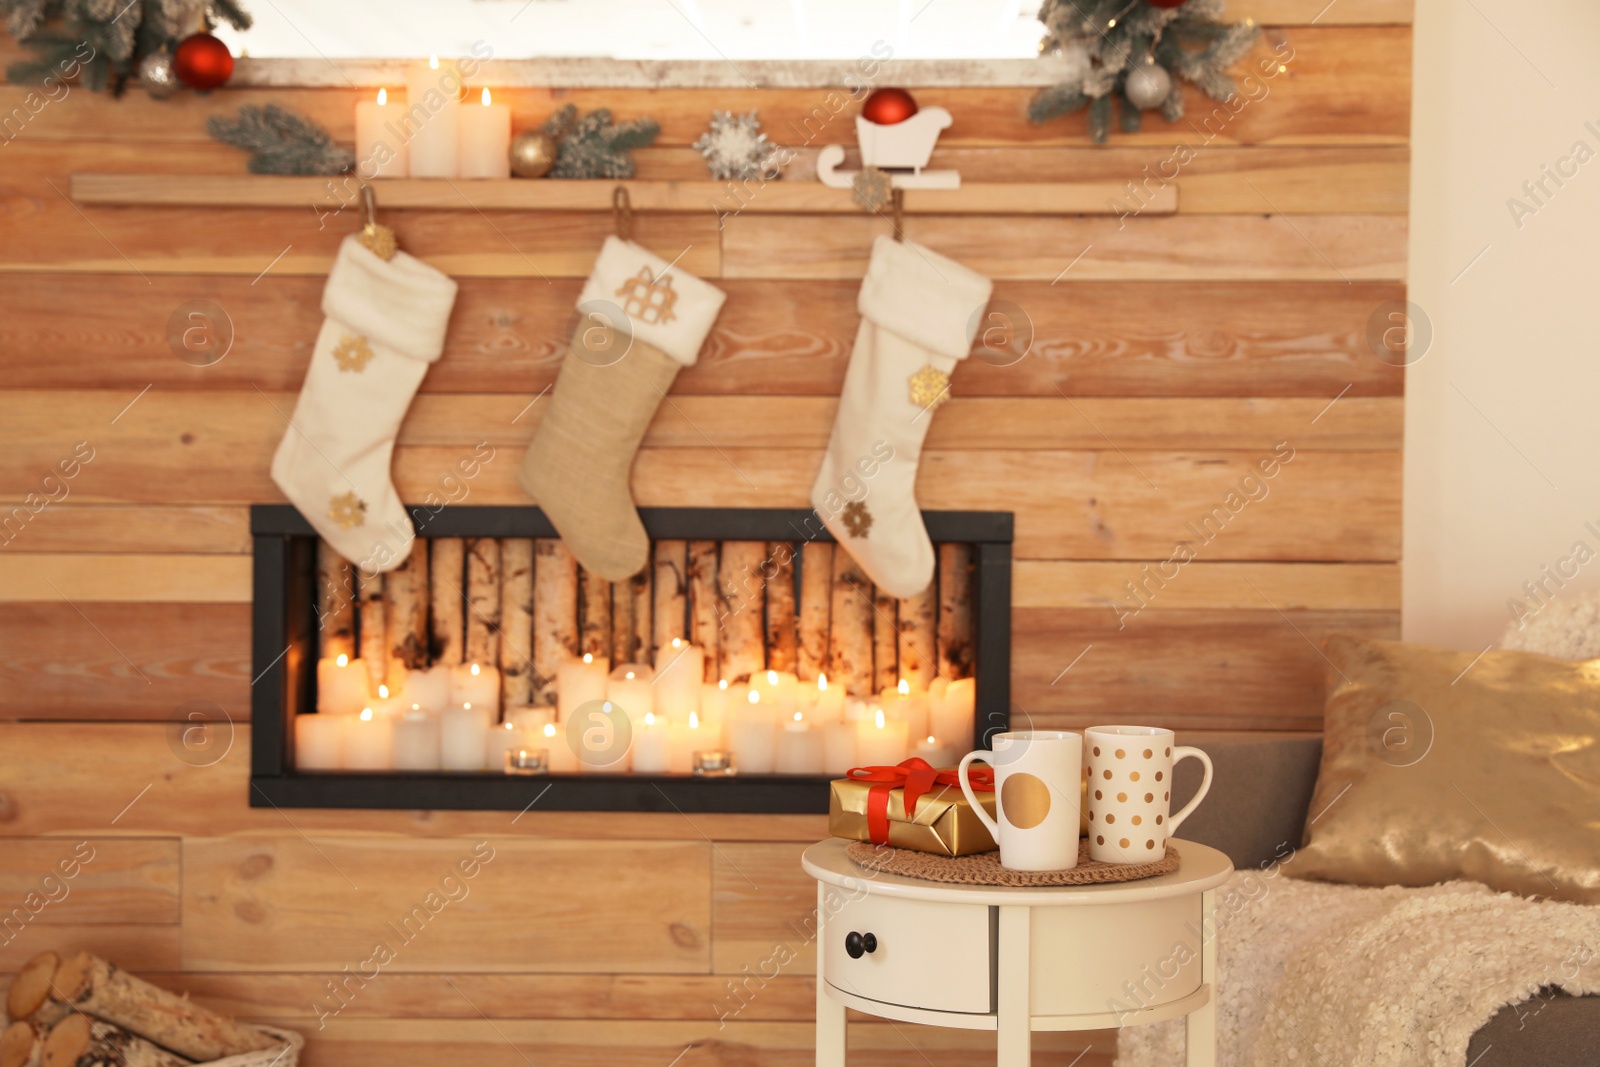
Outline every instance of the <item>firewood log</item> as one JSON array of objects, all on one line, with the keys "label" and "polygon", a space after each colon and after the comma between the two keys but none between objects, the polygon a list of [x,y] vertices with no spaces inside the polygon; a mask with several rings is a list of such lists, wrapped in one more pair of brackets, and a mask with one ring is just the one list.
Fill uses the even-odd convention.
[{"label": "firewood log", "polygon": [[556,683],[559,666],[578,654],[578,564],[565,544],[558,539],[539,539],[535,541],[534,654],[534,704],[551,705],[556,704]]},{"label": "firewood log", "polygon": [[[653,604],[653,568],[647,567],[629,579],[626,584],[628,594],[632,601],[633,634],[628,658],[635,662],[653,662],[654,641]],[[679,619],[681,628],[684,617],[683,608],[686,602],[680,601]],[[618,583],[619,589],[624,583]]]},{"label": "firewood log", "polygon": [[531,705],[533,694],[533,673],[532,646],[534,591],[534,547],[532,538],[507,538],[501,541],[501,623],[499,657],[501,668],[503,707]]},{"label": "firewood log", "polygon": [[656,541],[654,548],[653,585],[652,638],[643,654],[648,655],[655,649],[668,644],[675,638],[686,638],[688,633],[686,625],[688,579],[687,542],[679,540]]},{"label": "firewood log", "polygon": [[0,1067],[39,1067],[42,1054],[42,1042],[39,1031],[33,1023],[20,1020],[12,1023],[0,1032]]},{"label": "firewood log", "polygon": [[704,681],[715,681],[722,677],[719,673],[720,600],[717,586],[718,544],[715,540],[688,541],[688,580],[689,642],[705,650]]},{"label": "firewood log", "polygon": [[[53,978],[57,996],[80,1011],[193,1060],[206,1061],[278,1046],[281,1041],[262,1031],[197,1005],[187,998],[141,980],[84,951],[63,959]],[[83,1026],[89,1021],[82,1015],[72,1015],[56,1025],[46,1043],[45,1061],[52,1066],[51,1048],[69,1051],[76,1047],[79,1055],[54,1061],[62,1065],[85,1063],[79,1056],[106,1047],[137,1047],[123,1043],[121,1035]],[[149,1050],[139,1050],[140,1059],[129,1054],[125,1059],[90,1059],[89,1064],[125,1064],[129,1067],[166,1067],[184,1062],[179,1058],[159,1059]],[[56,1038],[68,1027],[72,1028],[60,1043]]]},{"label": "firewood log", "polygon": [[384,596],[384,574],[360,574],[359,581],[358,621],[361,657],[366,669],[369,695],[376,698],[380,686],[388,683],[388,639],[386,623],[386,604]]},{"label": "firewood log", "polygon": [[41,1044],[40,1067],[179,1067],[192,1063],[185,1058],[110,1022],[80,1014],[74,1014],[53,1027]]},{"label": "firewood log", "polygon": [[873,614],[872,586],[861,567],[847,551],[837,547],[833,559],[830,620],[829,661],[828,675],[831,684],[836,683],[851,697],[867,697],[872,690]]},{"label": "firewood log", "polygon": [[768,542],[764,563],[765,591],[766,660],[767,669],[795,673],[797,664],[796,602],[794,566],[795,548],[790,542]]},{"label": "firewood log", "polygon": [[612,651],[612,583],[580,568],[579,579],[579,655],[592,654],[597,660],[602,659],[618,663],[627,661],[619,657],[613,660]]},{"label": "firewood log", "polygon": [[937,626],[937,653],[938,673],[949,680],[972,677],[974,662],[972,627],[972,566],[970,545],[954,543],[941,543],[938,547],[939,612]]},{"label": "firewood log", "polygon": [[354,634],[354,604],[356,593],[354,570],[351,564],[336,552],[326,541],[319,539],[317,547],[317,607],[319,623],[318,640],[318,654],[320,658],[334,658],[342,654],[355,659]]},{"label": "firewood log", "polygon": [[726,541],[721,544],[717,575],[719,623],[718,635],[719,667],[716,677],[730,680],[745,679],[765,669],[765,581],[762,568],[766,558],[766,543],[759,541]]},{"label": "firewood log", "polygon": [[916,596],[899,600],[897,607],[898,655],[899,675],[907,680],[915,690],[924,691],[930,686],[937,674],[936,645],[936,628],[938,597],[937,581],[930,581],[929,586]]},{"label": "firewood log", "polygon": [[431,587],[430,624],[430,649],[432,662],[436,665],[454,666],[462,663],[465,649],[464,634],[465,542],[460,538],[431,538],[430,583]]},{"label": "firewood log", "polygon": [[23,964],[14,977],[7,993],[6,1006],[7,1016],[13,1020],[30,1019],[51,997],[51,983],[60,960],[55,952],[46,951],[37,954]]},{"label": "firewood log", "polygon": [[873,689],[880,692],[886,688],[894,688],[900,679],[898,664],[897,599],[874,585],[873,590]]},{"label": "firewood log", "polygon": [[617,662],[639,662],[635,657],[638,653],[634,611],[635,607],[633,584],[641,575],[648,579],[651,568],[647,567],[628,580],[612,583],[610,613],[611,624],[610,647]]},{"label": "firewood log", "polygon": [[467,583],[467,602],[465,662],[498,667],[498,652],[501,615],[500,544],[496,538],[469,538],[466,545]]},{"label": "firewood log", "polygon": [[388,661],[387,674],[390,679],[403,679],[405,670],[425,668],[427,664],[427,609],[430,593],[427,580],[428,556],[425,542],[417,541],[405,562],[386,574],[384,583],[386,624],[388,633]]},{"label": "firewood log", "polygon": [[835,546],[828,542],[807,542],[802,545],[797,653],[797,674],[801,680],[811,681],[828,670],[833,555]]}]

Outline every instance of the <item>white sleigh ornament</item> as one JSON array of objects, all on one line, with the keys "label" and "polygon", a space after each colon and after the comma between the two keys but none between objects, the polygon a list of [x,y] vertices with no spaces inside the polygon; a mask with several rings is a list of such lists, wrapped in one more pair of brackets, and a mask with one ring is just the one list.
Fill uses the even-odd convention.
[{"label": "white sleigh ornament", "polygon": [[[941,131],[952,124],[953,118],[945,108],[929,106],[901,122],[891,125],[878,124],[859,116],[855,120],[863,166],[881,169],[889,176],[891,188],[910,189],[954,189],[960,186],[960,172],[953,170],[931,171],[923,170],[931,156]],[[846,155],[842,145],[828,145],[821,149],[817,159],[818,180],[824,185],[835,188],[850,188],[858,172],[837,170]]]}]

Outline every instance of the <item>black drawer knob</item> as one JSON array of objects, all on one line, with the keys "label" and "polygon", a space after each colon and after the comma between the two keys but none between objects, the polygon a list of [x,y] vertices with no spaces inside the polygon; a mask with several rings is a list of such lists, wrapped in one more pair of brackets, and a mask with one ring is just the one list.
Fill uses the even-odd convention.
[{"label": "black drawer knob", "polygon": [[869,954],[875,952],[877,945],[877,940],[874,934],[869,932],[865,934],[853,931],[845,937],[845,946],[847,954],[854,959],[858,959],[864,954]]}]

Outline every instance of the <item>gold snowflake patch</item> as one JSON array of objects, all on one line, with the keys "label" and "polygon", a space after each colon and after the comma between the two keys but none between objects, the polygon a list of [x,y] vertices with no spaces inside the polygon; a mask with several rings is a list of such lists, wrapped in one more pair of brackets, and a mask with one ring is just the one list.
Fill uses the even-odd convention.
[{"label": "gold snowflake patch", "polygon": [[328,510],[328,519],[343,529],[350,529],[364,524],[367,505],[352,491],[331,498]]},{"label": "gold snowflake patch", "polygon": [[908,378],[910,399],[915,405],[930,411],[937,408],[949,400],[950,375],[929,364],[920,369]]},{"label": "gold snowflake patch", "polygon": [[860,501],[853,501],[846,505],[842,513],[842,519],[851,536],[857,538],[865,538],[873,523],[873,519],[865,503]]},{"label": "gold snowflake patch", "polygon": [[369,343],[364,337],[345,335],[333,351],[333,356],[342,372],[348,371],[361,372],[374,356]]}]

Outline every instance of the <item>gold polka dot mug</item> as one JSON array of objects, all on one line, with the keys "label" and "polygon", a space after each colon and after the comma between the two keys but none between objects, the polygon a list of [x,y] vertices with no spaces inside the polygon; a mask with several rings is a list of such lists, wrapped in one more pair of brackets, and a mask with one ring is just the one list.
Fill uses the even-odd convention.
[{"label": "gold polka dot mug", "polygon": [[[957,775],[967,800],[999,845],[1001,866],[1018,871],[1053,871],[1076,867],[1078,855],[1080,790],[1083,760],[1083,737],[1072,731],[1034,730],[998,733],[991,739],[992,750],[976,750],[961,758]],[[994,772],[999,820],[993,819],[979,802],[966,776],[969,765],[978,759],[990,764]]]},{"label": "gold polka dot mug", "polygon": [[[1164,857],[1166,841],[1206,796],[1212,783],[1213,769],[1209,756],[1199,748],[1175,746],[1175,733],[1168,729],[1138,726],[1099,726],[1084,731],[1084,756],[1088,771],[1086,798],[1091,859],[1117,863],[1143,862]],[[1171,813],[1171,792],[1173,764],[1186,757],[1198,758],[1204,766],[1204,778],[1194,798],[1177,813]]]}]

